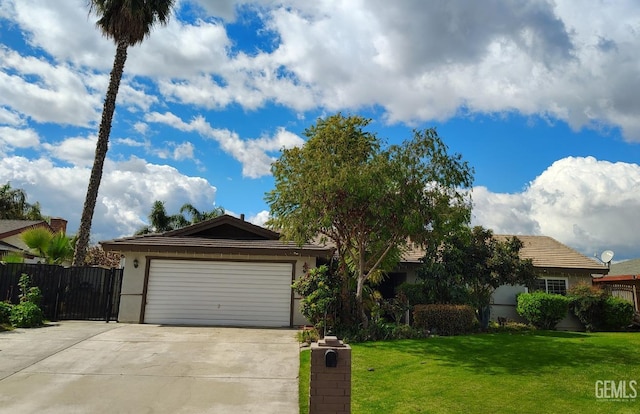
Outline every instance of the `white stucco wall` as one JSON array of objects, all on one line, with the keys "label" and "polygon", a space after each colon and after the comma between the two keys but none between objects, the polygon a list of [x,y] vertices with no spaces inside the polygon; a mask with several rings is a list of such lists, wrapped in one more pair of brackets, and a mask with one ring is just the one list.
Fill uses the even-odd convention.
[{"label": "white stucco wall", "polygon": [[[519,285],[513,286],[505,285],[497,288],[492,296],[491,313],[491,320],[497,320],[500,316],[511,320],[526,323],[526,320],[519,316],[516,311],[517,302],[516,295],[527,290],[525,286]],[[592,284],[590,276],[586,276],[559,274],[555,275],[546,273],[540,277],[555,279],[567,279],[567,290],[580,283]],[[565,318],[558,323],[556,329],[561,330],[583,330],[584,326],[580,322],[573,314],[569,313]]]}]

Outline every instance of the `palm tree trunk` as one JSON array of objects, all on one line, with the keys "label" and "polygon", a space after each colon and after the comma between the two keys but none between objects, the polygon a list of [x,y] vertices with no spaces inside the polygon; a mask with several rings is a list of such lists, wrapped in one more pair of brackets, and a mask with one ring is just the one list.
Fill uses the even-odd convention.
[{"label": "palm tree trunk", "polygon": [[85,257],[88,246],[92,220],[96,203],[103,170],[104,163],[108,149],[108,144],[116,102],[117,95],[127,56],[128,43],[125,41],[120,41],[117,45],[113,66],[110,76],[109,84],[104,103],[102,115],[96,147],[94,163],[92,168],[83,209],[74,255],[73,266],[79,266],[84,264]]}]

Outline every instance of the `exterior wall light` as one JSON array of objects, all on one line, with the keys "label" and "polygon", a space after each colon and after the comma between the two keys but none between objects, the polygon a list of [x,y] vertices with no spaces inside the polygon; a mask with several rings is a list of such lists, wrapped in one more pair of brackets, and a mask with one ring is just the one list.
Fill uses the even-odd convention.
[{"label": "exterior wall light", "polygon": [[139,266],[139,262],[137,258],[136,257],[133,261],[133,264],[134,268],[138,268]]}]

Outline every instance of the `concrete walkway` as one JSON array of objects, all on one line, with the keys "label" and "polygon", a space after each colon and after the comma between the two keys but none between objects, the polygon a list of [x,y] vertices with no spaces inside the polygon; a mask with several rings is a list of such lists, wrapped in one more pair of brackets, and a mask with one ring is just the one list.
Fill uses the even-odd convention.
[{"label": "concrete walkway", "polygon": [[0,332],[0,407],[8,412],[19,413],[255,413],[298,413],[298,386],[299,352],[294,330],[223,328],[207,327],[176,327],[69,321],[52,324],[48,327]]}]

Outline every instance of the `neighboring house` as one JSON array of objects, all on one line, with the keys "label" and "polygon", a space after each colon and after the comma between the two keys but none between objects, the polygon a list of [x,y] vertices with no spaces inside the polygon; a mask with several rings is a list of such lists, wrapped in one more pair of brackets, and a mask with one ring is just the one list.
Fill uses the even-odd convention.
[{"label": "neighboring house", "polygon": [[43,227],[55,233],[61,231],[65,234],[66,230],[67,221],[61,218],[52,218],[48,221],[44,220],[0,220],[0,256],[9,253],[18,253],[23,254],[28,261],[38,262],[38,258],[33,255],[27,245],[22,241],[21,234],[27,230],[38,227]]},{"label": "neighboring house", "polygon": [[640,259],[635,259],[611,264],[609,272],[607,276],[600,278],[594,279],[594,284],[602,287],[610,291],[612,295],[625,299],[634,304],[634,308],[636,312],[640,312]]},{"label": "neighboring house", "polygon": [[[517,235],[524,245],[520,252],[520,258],[525,259],[531,259],[539,277],[536,289],[550,293],[565,294],[569,288],[579,283],[585,283],[591,285],[594,275],[599,276],[607,274],[608,270],[605,265],[578,252],[550,237],[545,236]],[[413,282],[417,280],[416,272],[421,263],[424,252],[418,249],[414,249],[405,254],[400,265],[380,287],[381,293],[386,297],[390,297],[395,287],[404,281]],[[516,295],[527,290],[525,286],[510,286],[506,285],[499,288],[493,293],[491,318],[495,320],[500,316],[512,320],[522,321],[516,311]],[[570,315],[558,324],[558,329],[583,329],[576,317]],[[502,241],[511,236],[503,235],[494,235],[497,239]]]},{"label": "neighboring house", "polygon": [[291,284],[309,268],[315,266],[317,258],[331,256],[332,249],[311,244],[298,246],[294,243],[281,241],[278,233],[244,221],[244,217],[238,218],[224,215],[191,226],[159,234],[142,235],[100,242],[104,250],[121,252],[125,262],[119,313],[119,322],[165,324],[288,327],[306,324],[306,320],[299,311],[299,298],[294,295]]}]

